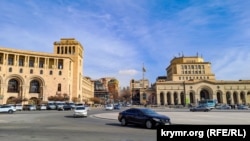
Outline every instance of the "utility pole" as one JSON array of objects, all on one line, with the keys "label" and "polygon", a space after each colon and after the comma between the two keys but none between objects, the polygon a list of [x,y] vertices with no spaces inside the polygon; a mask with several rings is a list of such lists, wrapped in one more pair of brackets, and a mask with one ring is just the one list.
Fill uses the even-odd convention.
[{"label": "utility pole", "polygon": [[143,102],[144,100],[146,105],[147,99],[145,96],[146,96],[145,91],[145,86],[144,75],[146,71],[145,66],[144,68],[144,64],[143,62],[143,66],[142,70],[143,76],[142,80],[143,82],[143,87],[142,85],[143,92],[142,96],[143,98]]},{"label": "utility pole", "polygon": [[184,108],[186,105],[186,90],[185,81],[183,81],[184,93]]}]

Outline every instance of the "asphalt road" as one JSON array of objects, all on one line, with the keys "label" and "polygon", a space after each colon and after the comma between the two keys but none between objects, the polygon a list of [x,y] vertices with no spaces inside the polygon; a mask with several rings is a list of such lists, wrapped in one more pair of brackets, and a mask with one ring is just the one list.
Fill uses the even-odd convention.
[{"label": "asphalt road", "polygon": [[[12,115],[6,114],[0,114],[0,140],[3,141],[62,141],[66,140],[77,141],[152,141],[156,140],[156,130],[150,130],[135,126],[122,127],[117,120],[103,119],[96,118],[90,116],[86,118],[73,118],[72,111],[36,111],[28,112],[18,112]],[[107,112],[101,110],[99,111],[93,111],[89,112],[90,114],[94,113]],[[112,113],[111,111],[107,113]]]}]

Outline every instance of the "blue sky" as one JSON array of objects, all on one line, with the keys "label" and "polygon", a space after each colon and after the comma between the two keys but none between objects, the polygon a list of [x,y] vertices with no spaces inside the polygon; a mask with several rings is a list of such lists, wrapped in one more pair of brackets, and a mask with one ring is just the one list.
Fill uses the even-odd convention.
[{"label": "blue sky", "polygon": [[218,80],[229,80],[250,79],[250,48],[250,8],[249,10],[250,1],[242,0],[209,0],[205,1],[197,0],[73,0],[0,0],[0,46],[5,47],[51,53],[53,52],[53,42],[58,41],[62,38],[74,38],[79,41],[84,47],[84,75],[96,79],[104,77],[116,77],[120,82],[121,87],[128,86],[131,79],[142,80],[142,67],[144,63],[146,69],[145,78],[149,79],[150,83],[154,83],[158,76],[166,76],[166,68],[174,56],[178,57],[180,53],[189,56],[202,55],[205,61],[212,63],[212,71]]}]

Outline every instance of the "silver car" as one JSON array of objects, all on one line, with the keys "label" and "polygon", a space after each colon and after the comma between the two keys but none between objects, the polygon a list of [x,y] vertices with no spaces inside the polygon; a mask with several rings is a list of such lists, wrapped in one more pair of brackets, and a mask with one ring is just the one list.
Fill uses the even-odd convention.
[{"label": "silver car", "polygon": [[74,110],[74,114],[72,115],[76,118],[77,117],[87,117],[87,113],[88,113],[87,109],[83,106],[76,106]]}]

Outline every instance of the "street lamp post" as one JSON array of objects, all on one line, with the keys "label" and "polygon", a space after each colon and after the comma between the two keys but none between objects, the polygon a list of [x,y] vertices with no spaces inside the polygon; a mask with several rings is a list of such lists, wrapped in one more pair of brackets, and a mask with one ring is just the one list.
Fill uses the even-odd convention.
[{"label": "street lamp post", "polygon": [[185,81],[183,81],[184,93],[184,108],[186,105],[186,90]]}]

